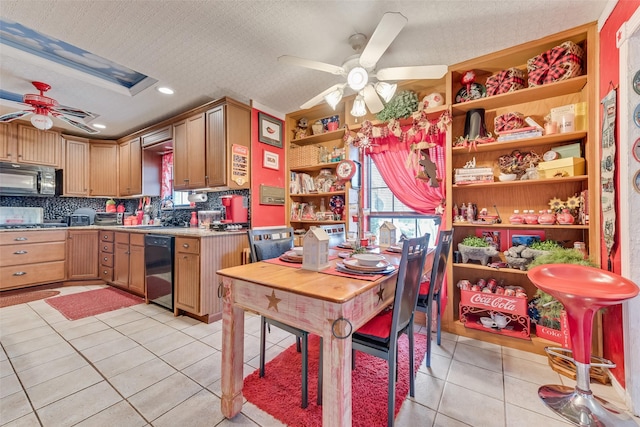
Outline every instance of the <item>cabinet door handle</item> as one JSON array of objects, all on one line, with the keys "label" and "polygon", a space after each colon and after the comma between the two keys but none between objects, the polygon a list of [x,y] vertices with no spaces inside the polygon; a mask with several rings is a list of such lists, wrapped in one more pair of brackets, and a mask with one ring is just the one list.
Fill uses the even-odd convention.
[{"label": "cabinet door handle", "polygon": [[189,248],[189,244],[185,243],[183,245],[184,248]]},{"label": "cabinet door handle", "polygon": [[105,251],[109,248],[106,246],[105,246],[103,247],[103,251]]},{"label": "cabinet door handle", "polygon": [[108,238],[107,234],[106,236],[105,234],[103,237],[103,240],[107,240]]},{"label": "cabinet door handle", "polygon": [[126,251],[126,252],[123,253],[126,254],[128,254],[126,255],[130,254],[130,251]]},{"label": "cabinet door handle", "polygon": [[103,260],[106,261],[109,259],[106,257],[104,257]]},{"label": "cabinet door handle", "polygon": [[13,240],[15,241],[26,241],[29,239],[25,237],[18,237]]},{"label": "cabinet door handle", "polygon": [[27,273],[23,271],[21,271],[13,273],[13,276],[22,276],[27,274]]},{"label": "cabinet door handle", "polygon": [[222,298],[223,294],[223,286],[222,282],[219,282],[218,291],[217,289],[218,298]]},{"label": "cabinet door handle", "polygon": [[15,251],[14,254],[19,255],[25,254],[29,253],[25,250],[18,250],[20,251]]}]

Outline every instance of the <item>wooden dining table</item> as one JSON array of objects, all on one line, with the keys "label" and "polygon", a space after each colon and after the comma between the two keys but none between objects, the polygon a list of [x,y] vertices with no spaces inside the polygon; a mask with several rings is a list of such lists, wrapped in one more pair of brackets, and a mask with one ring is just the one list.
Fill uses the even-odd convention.
[{"label": "wooden dining table", "polygon": [[[222,374],[221,380],[222,394],[221,407],[224,417],[232,418],[241,411],[243,402],[244,312],[248,310],[323,337],[323,397],[322,414],[323,426],[351,426],[352,408],[351,360],[352,356],[351,334],[382,310],[391,304],[394,298],[397,270],[390,274],[367,280],[355,277],[348,277],[335,273],[335,265],[342,260],[337,258],[330,261],[331,269],[319,272],[306,270],[293,265],[264,261],[223,269],[217,272],[221,279],[220,291],[223,303]],[[391,264],[398,265],[400,254],[381,252]],[[432,249],[425,264],[428,270],[434,261]],[[335,255],[337,251],[329,250]]]}]

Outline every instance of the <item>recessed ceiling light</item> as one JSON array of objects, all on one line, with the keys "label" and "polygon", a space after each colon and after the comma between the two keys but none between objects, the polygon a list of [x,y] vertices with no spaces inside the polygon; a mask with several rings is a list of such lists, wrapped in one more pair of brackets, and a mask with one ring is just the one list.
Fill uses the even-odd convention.
[{"label": "recessed ceiling light", "polygon": [[167,87],[158,87],[157,90],[162,93],[164,94],[168,94],[169,95],[174,94],[174,91],[171,89]]},{"label": "recessed ceiling light", "polygon": [[97,124],[93,124],[92,126],[99,129],[105,129],[106,127],[105,125],[99,124],[95,123]]}]

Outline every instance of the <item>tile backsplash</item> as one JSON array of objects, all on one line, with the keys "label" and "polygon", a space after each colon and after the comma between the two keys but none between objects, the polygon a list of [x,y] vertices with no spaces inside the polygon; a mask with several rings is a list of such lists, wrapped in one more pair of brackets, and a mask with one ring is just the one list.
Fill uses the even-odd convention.
[{"label": "tile backsplash", "polygon": [[[92,208],[99,212],[105,211],[106,202],[110,198],[88,198],[66,197],[34,197],[0,196],[0,206],[7,207],[39,207],[43,209],[44,220],[54,220],[73,213],[77,208]],[[225,191],[208,193],[208,202],[196,203],[195,208],[181,207],[171,210],[160,211],[160,197],[151,197],[152,213],[152,218],[162,217],[169,218],[176,224],[181,224],[190,219],[190,213],[194,210],[225,210],[219,197],[224,195],[235,194],[244,196],[247,206],[249,205],[250,190],[231,190]],[[135,212],[138,207],[139,199],[120,199],[114,198],[117,204],[124,204],[126,212]]]}]

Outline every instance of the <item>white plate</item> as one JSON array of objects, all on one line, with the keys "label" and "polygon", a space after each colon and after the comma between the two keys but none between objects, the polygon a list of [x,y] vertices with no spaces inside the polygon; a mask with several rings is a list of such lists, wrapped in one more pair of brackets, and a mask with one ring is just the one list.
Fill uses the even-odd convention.
[{"label": "white plate", "polygon": [[396,267],[392,265],[388,265],[385,269],[378,271],[372,271],[356,270],[352,269],[341,263],[336,263],[336,270],[342,272],[350,274],[368,276],[376,275],[381,274],[389,274],[395,271]]},{"label": "white plate", "polygon": [[360,265],[356,259],[345,259],[344,262],[345,268],[360,271],[372,272],[383,271],[389,266],[389,262],[385,260],[381,261],[375,266],[366,266]]},{"label": "white plate", "polygon": [[348,251],[338,252],[338,257],[345,259],[345,258],[349,258],[351,255],[353,253]]}]

